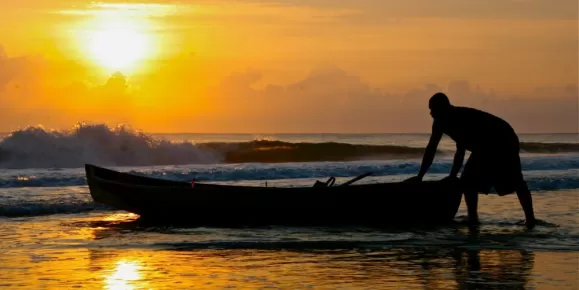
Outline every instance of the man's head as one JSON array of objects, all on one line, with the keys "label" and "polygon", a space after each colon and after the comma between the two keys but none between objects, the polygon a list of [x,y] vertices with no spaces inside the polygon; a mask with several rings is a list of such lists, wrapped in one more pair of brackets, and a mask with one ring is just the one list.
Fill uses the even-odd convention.
[{"label": "man's head", "polygon": [[444,115],[452,106],[447,96],[443,93],[440,92],[435,94],[430,98],[429,103],[430,113],[433,118],[437,118]]}]

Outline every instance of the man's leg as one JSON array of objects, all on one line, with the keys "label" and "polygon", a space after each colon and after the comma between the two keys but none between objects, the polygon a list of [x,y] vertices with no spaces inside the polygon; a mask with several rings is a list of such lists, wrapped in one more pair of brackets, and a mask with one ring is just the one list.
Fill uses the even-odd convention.
[{"label": "man's leg", "polygon": [[480,179],[480,161],[479,154],[475,153],[471,153],[469,158],[464,167],[463,171],[461,175],[461,180],[464,191],[464,195],[469,219],[469,223],[477,224],[479,223],[478,214],[478,187],[477,185]]},{"label": "man's leg", "polygon": [[515,181],[515,191],[525,215],[526,225],[530,228],[534,227],[536,221],[534,213],[531,193],[525,181],[523,176],[521,162],[519,152],[519,148],[517,145],[515,152],[511,155],[512,164],[509,165],[512,171],[512,177]]},{"label": "man's leg", "polygon": [[536,221],[534,213],[533,206],[532,198],[530,190],[528,188],[527,183],[522,179],[518,184],[516,189],[516,193],[525,215],[526,225],[530,228],[534,227]]},{"label": "man's leg", "polygon": [[467,206],[467,210],[469,219],[469,223],[476,224],[480,223],[479,222],[478,215],[478,194],[477,190],[469,189],[464,192],[465,200]]}]

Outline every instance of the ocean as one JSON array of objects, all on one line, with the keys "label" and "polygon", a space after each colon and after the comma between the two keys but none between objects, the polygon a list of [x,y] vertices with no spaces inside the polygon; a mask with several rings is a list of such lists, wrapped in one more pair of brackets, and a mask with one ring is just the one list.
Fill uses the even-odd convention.
[{"label": "ocean", "polygon": [[[436,227],[380,228],[360,227],[283,227],[235,228],[144,226],[138,222],[138,216],[92,202],[86,184],[83,165],[89,163],[160,178],[261,186],[311,186],[317,180],[324,181],[333,175],[337,184],[365,172],[375,173],[358,183],[399,181],[417,174],[428,134],[152,134],[101,125],[86,125],[67,131],[47,131],[41,128],[30,128],[0,135],[0,250],[0,289],[192,289],[255,288],[315,289],[579,289],[579,134],[520,134],[523,172],[532,192],[536,215],[540,222],[532,231],[515,224],[524,217],[516,196],[480,195],[479,212],[482,225],[477,229],[471,229],[462,222],[466,217],[465,203],[461,204],[455,224]],[[450,171],[454,144],[445,137],[427,179],[441,179]]]}]

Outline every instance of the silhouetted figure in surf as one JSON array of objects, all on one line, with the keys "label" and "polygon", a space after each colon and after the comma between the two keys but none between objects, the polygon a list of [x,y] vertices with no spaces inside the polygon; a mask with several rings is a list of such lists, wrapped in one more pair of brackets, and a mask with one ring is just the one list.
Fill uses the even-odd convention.
[{"label": "silhouetted figure in surf", "polygon": [[440,140],[444,133],[456,142],[456,151],[453,164],[449,178],[456,178],[462,166],[466,149],[472,153],[460,177],[463,188],[468,211],[469,223],[478,224],[478,193],[480,192],[488,194],[493,186],[500,197],[515,192],[525,213],[526,225],[530,228],[534,226],[536,222],[533,210],[531,194],[523,178],[519,153],[519,140],[513,128],[504,120],[491,114],[472,108],[453,106],[446,95],[442,93],[436,93],[430,98],[429,105],[433,119],[432,133],[423,158],[420,171],[417,176],[406,180],[407,182],[421,181],[433,161]]}]

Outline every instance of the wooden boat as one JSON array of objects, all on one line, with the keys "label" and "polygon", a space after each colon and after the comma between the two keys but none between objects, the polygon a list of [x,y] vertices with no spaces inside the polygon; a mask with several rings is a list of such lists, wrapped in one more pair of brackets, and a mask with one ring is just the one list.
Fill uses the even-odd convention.
[{"label": "wooden boat", "polygon": [[454,219],[460,205],[462,195],[457,180],[426,181],[418,183],[383,183],[336,186],[323,186],[291,188],[244,186],[236,186],[201,183],[192,184],[184,181],[175,181],[145,177],[103,168],[88,164],[85,167],[87,180],[91,195],[96,202],[140,215],[144,219],[159,221],[167,221],[201,225],[271,225],[276,224],[299,225],[332,225],[341,224],[378,225],[416,223],[439,223],[448,222]]}]

